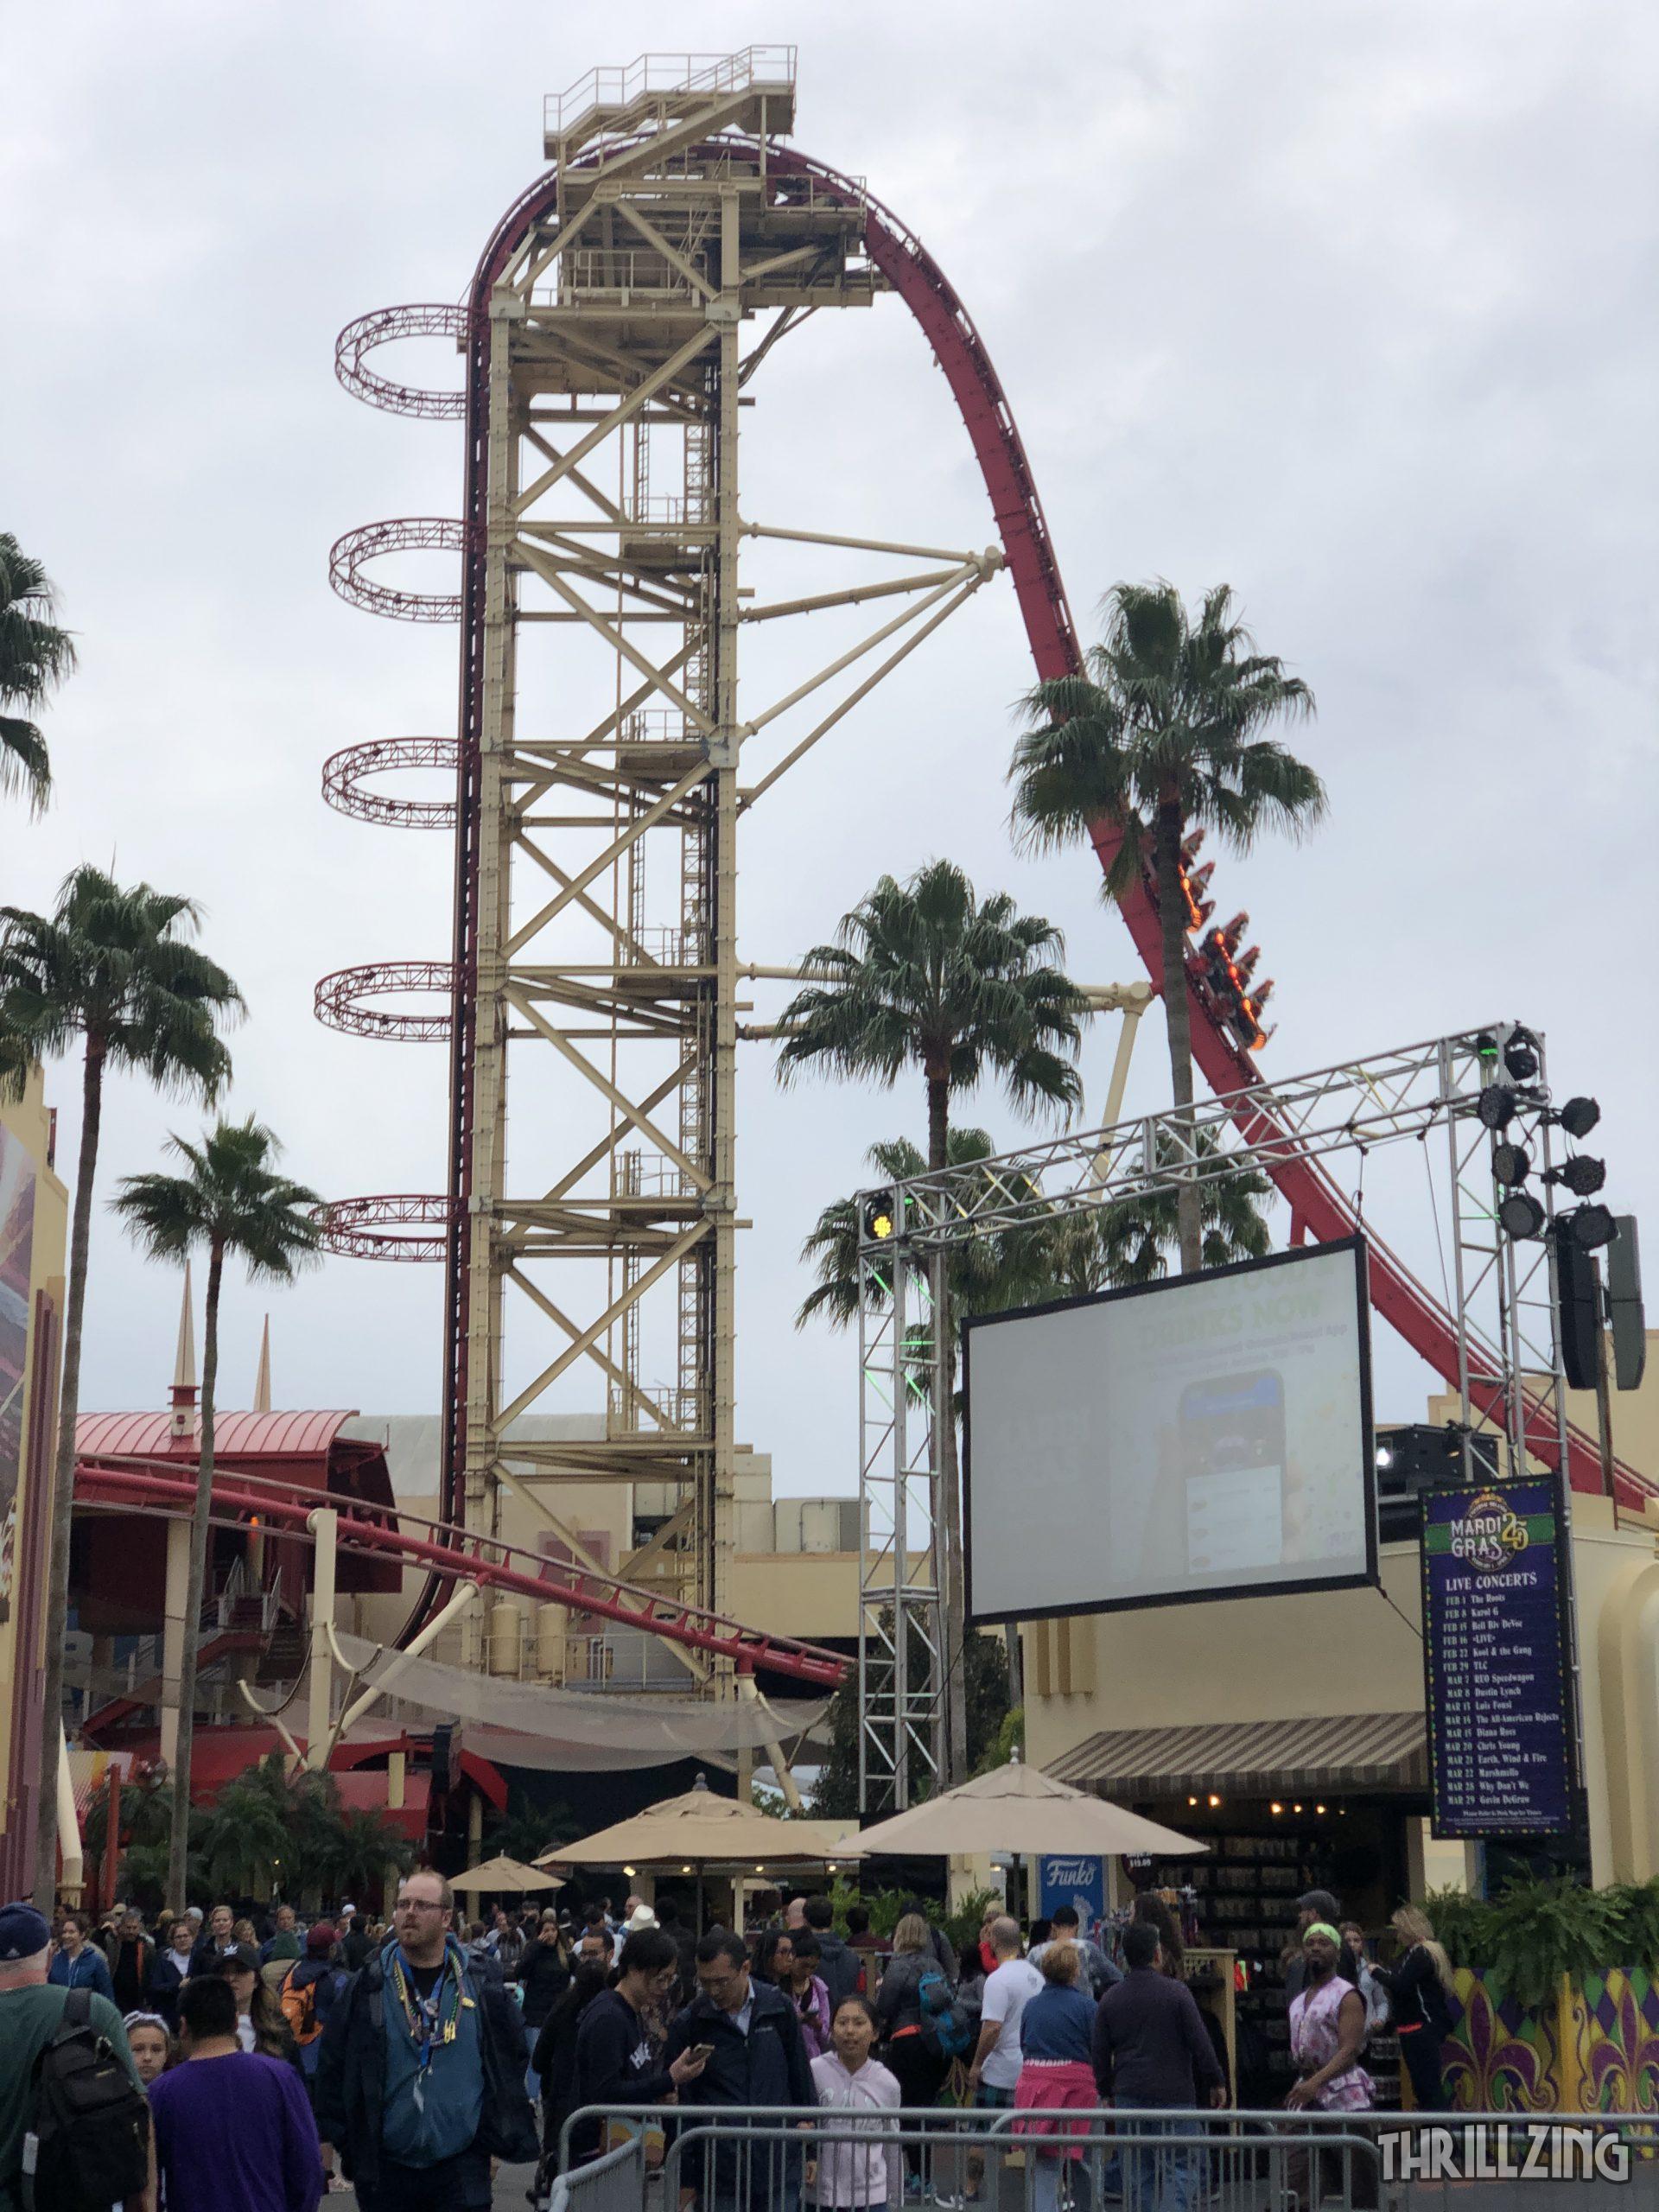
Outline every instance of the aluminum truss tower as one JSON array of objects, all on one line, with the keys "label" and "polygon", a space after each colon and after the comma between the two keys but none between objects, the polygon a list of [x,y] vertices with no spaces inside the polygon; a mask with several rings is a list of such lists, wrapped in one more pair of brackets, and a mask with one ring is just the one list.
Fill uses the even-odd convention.
[{"label": "aluminum truss tower", "polygon": [[[1334,1159],[1409,1140],[1420,1142],[1429,1170],[1435,1220],[1443,1224],[1455,1357],[1448,1379],[1459,1395],[1467,1478],[1480,1478],[1467,1432],[1483,1423],[1502,1433],[1510,1471],[1537,1465],[1559,1471],[1563,1514],[1570,1514],[1571,1467],[1590,1471],[1592,1444],[1569,1424],[1553,1293],[1560,1131],[1552,1116],[1542,1040],[1529,1030],[1540,1064],[1535,1078],[1516,1084],[1504,1071],[1501,1049],[1517,1025],[1498,1023],[1271,1084],[1258,1084],[1192,1108],[1030,1144],[1004,1155],[860,1194],[858,1220],[891,1219],[895,1233],[877,1242],[862,1228],[859,1337],[861,1498],[866,1535],[860,1634],[861,1796],[867,1811],[904,1806],[940,1774],[947,1641],[939,1606],[937,1440],[950,1403],[945,1338],[932,1323],[948,1255],[963,1243],[1096,1212],[1107,1205],[1249,1172],[1293,1184],[1306,1198],[1317,1177],[1333,1208],[1326,1237],[1358,1228],[1323,1168]],[[1513,1095],[1504,1141],[1524,1147],[1537,1167],[1546,1225],[1537,1238],[1512,1238],[1500,1229],[1493,1152],[1499,1137],[1478,1116],[1482,1093],[1497,1084]],[[1370,1266],[1437,1310],[1401,1260],[1367,1228]],[[1620,1467],[1618,1484],[1627,1502],[1640,1502],[1643,1478]]]},{"label": "aluminum truss tower", "polygon": [[[598,72],[547,107],[545,141],[556,168],[502,223],[463,308],[391,308],[342,334],[341,380],[370,402],[421,415],[461,411],[378,376],[366,356],[387,339],[451,331],[467,355],[466,515],[372,525],[335,547],[335,588],[373,612],[462,622],[462,695],[457,766],[457,939],[454,961],[347,969],[319,987],[321,1017],[363,1034],[450,1037],[454,1133],[450,1196],[344,1201],[330,1224],[341,1248],[448,1261],[448,1402],[454,1417],[443,1510],[479,1534],[498,1532],[502,1485],[522,1488],[579,1564],[593,1565],[548,1497],[556,1484],[612,1480],[656,1486],[664,1524],[621,1569],[717,1611],[728,1607],[734,1447],[734,1275],[740,1221],[734,1087],[741,991],[736,895],[740,823],[782,773],[1002,565],[1002,556],[827,535],[740,505],[740,418],[753,374],[777,341],[819,309],[864,307],[887,283],[868,254],[862,191],[784,153],[796,103],[792,48],[713,59],[650,57],[627,72]],[[869,602],[855,638],[823,665],[804,655],[772,696],[739,696],[740,639],[754,624],[796,632],[816,613]],[[387,740],[331,761],[325,786],[348,810],[396,820],[367,781],[383,770],[435,764],[434,740]],[[461,552],[460,597],[404,592],[366,572],[375,556],[428,546]],[[531,1442],[512,1424],[597,1380],[605,1392],[601,1434]],[[861,571],[834,588],[760,597],[741,571],[774,573],[798,547]],[[450,1014],[386,1012],[385,994],[444,990]]]}]

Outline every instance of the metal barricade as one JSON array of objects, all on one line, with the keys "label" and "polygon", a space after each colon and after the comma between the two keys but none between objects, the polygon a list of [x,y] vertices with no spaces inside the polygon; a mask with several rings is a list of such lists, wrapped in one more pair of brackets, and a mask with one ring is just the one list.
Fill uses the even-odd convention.
[{"label": "metal barricade", "polygon": [[553,2183],[548,2212],[639,2212],[644,2202],[646,2177],[642,2140],[633,2139],[620,2144],[601,2157],[570,2171],[561,2172]]},{"label": "metal barricade", "polygon": [[[659,2107],[602,2114],[668,2125],[659,2188],[642,2158],[632,2168],[632,2196],[570,2196],[574,2212],[798,2212],[846,2204],[983,2209],[982,2212],[1467,2212],[1472,2183],[1478,2204],[1557,2212],[1605,2201],[1634,2212],[1659,2212],[1659,2113],[1430,2114],[1101,2109],[1055,2114],[940,2109],[864,2112]],[[1066,2134],[1034,2132],[1043,2122],[1064,2124]]]}]

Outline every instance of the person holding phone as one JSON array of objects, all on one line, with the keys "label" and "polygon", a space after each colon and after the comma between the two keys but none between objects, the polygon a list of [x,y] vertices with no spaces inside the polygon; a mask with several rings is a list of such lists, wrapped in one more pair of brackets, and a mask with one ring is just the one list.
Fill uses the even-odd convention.
[{"label": "person holding phone", "polygon": [[[588,2106],[638,2106],[659,2103],[701,2075],[710,2054],[708,2045],[688,2048],[666,2064],[659,2063],[647,2024],[647,2012],[664,1999],[677,1980],[679,1964],[677,1946],[659,1928],[652,1927],[627,1936],[622,1947],[616,1984],[595,1997],[584,2012],[576,2035],[574,2110]],[[578,2164],[621,2139],[617,2131],[632,2135],[638,2128],[620,2120],[587,2123],[573,2135],[572,2157]],[[664,2139],[661,2131],[645,2132],[647,2164],[660,2164]]]}]

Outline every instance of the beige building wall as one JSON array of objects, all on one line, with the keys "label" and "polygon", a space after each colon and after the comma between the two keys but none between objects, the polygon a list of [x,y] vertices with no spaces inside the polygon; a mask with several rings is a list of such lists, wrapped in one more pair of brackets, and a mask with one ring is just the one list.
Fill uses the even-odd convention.
[{"label": "beige building wall", "polygon": [[[857,1502],[849,1499],[772,1499],[770,1456],[740,1447],[734,1479],[737,1551],[731,1578],[732,1613],[747,1626],[811,1641],[855,1638],[857,1633],[859,1577]],[[507,1486],[501,1492],[502,1540],[534,1554],[545,1538],[562,1541],[561,1532],[603,1541],[592,1548],[611,1573],[621,1573],[632,1553],[635,1516],[665,1515],[672,1502],[652,1485],[569,1482],[531,1491]],[[409,1515],[435,1518],[440,1434],[437,1417],[359,1416],[346,1433],[373,1436],[385,1444],[392,1486],[400,1505]],[[695,1677],[659,1639],[624,1639],[610,1660],[620,1681],[642,1664],[649,1673],[634,1686],[668,1688],[690,1685]],[[492,1662],[503,1673],[516,1642],[521,1679],[538,1678],[536,1607],[528,1598],[512,1613],[497,1614]],[[421,1582],[419,1573],[408,1573],[402,1594],[341,1600],[357,1632],[380,1642],[396,1634]],[[563,1416],[524,1424],[539,1439],[601,1434],[601,1417]],[[453,1664],[465,1664],[465,1628],[458,1622],[431,1649],[431,1656]],[[569,1654],[572,1677],[589,1661],[585,1648]]]}]

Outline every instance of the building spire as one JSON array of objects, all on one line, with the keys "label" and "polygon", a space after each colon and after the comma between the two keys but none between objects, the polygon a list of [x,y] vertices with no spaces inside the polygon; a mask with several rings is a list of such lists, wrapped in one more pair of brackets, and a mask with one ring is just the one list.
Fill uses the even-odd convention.
[{"label": "building spire", "polygon": [[271,1409],[270,1386],[270,1318],[268,1313],[264,1318],[261,1345],[251,1409],[257,1413],[269,1413]]},{"label": "building spire", "polygon": [[190,1265],[186,1260],[175,1371],[171,1394],[170,1436],[175,1440],[188,1440],[195,1436],[197,1382]]}]

